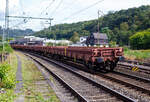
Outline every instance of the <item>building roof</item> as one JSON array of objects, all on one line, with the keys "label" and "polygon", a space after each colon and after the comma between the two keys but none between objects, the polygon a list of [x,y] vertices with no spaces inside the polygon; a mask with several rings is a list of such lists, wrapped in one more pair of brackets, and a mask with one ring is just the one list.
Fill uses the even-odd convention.
[{"label": "building roof", "polygon": [[93,32],[94,38],[99,39],[108,39],[107,35],[104,33],[94,33]]},{"label": "building roof", "polygon": [[79,38],[87,38],[89,36],[82,36]]}]

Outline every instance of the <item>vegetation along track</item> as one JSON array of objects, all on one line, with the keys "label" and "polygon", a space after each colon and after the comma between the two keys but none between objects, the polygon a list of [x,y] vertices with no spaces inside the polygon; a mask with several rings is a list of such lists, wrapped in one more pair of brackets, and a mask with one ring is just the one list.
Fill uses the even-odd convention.
[{"label": "vegetation along track", "polygon": [[[46,68],[52,73],[56,76],[59,77],[59,80],[63,80],[64,84],[68,87],[69,87],[70,91],[74,92],[74,94],[78,94],[78,98],[79,102],[115,102],[122,101],[129,102],[133,102],[136,101],[132,99],[110,88],[102,84],[98,83],[95,81],[87,77],[81,73],[77,71],[74,69],[70,68],[70,66],[65,65],[56,61],[48,60],[49,59],[45,58],[47,61],[43,60],[43,59],[39,58],[41,56],[35,57],[34,57],[30,55],[30,57],[31,57],[39,63],[41,64]],[[51,66],[52,63],[53,63],[57,64],[57,66],[55,65],[52,66],[54,67],[49,67]],[[48,61],[51,61],[51,64]]]}]

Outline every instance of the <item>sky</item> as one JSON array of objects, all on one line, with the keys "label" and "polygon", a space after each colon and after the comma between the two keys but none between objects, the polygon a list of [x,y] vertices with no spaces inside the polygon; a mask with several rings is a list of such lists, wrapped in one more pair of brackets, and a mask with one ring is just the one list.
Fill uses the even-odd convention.
[{"label": "sky", "polygon": [[[101,10],[103,13],[101,13],[100,16],[104,15],[102,14],[106,14],[110,11],[118,11],[124,9],[132,8],[134,7],[138,7],[142,5],[150,5],[150,0],[9,0],[9,15],[12,16],[21,16],[34,17],[53,18],[52,23],[52,25],[66,23],[72,23],[81,21],[85,21],[95,19],[97,19],[98,13],[97,15],[98,10]],[[9,18],[10,21],[9,26],[10,24],[10,28],[17,29],[33,29],[34,31],[38,31],[45,28],[49,26],[48,21],[44,20],[23,19],[14,18]],[[0,26],[2,26],[4,25],[5,13],[5,1],[7,0],[0,0]]]}]

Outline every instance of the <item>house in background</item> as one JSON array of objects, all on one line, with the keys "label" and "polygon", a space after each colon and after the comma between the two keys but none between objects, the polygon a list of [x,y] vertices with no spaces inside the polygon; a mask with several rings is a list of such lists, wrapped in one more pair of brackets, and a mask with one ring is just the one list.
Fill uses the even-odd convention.
[{"label": "house in background", "polygon": [[27,45],[43,45],[45,40],[47,39],[33,36],[26,36],[23,38],[17,39],[13,41],[10,42],[10,44],[14,44]]},{"label": "house in background", "polygon": [[52,45],[59,44],[62,45],[60,44],[64,45],[62,44],[67,45],[68,45],[72,43],[71,41],[67,40],[55,40],[51,39],[43,38],[32,36],[26,36],[23,38],[21,38],[10,42],[10,44],[14,44],[27,45],[41,45],[45,46],[49,43],[53,44]]},{"label": "house in background", "polygon": [[86,42],[86,40],[88,36],[82,36],[84,37],[80,37],[80,43],[82,43]]},{"label": "house in background", "polygon": [[91,35],[87,37],[86,43],[89,47],[89,45],[93,46],[97,45],[98,46],[108,46],[109,45],[108,42],[108,38],[107,34],[103,33],[92,33]]},{"label": "house in background", "polygon": [[86,46],[86,41],[88,37],[89,36],[84,36],[80,37],[80,42],[77,43],[81,45],[79,46]]}]

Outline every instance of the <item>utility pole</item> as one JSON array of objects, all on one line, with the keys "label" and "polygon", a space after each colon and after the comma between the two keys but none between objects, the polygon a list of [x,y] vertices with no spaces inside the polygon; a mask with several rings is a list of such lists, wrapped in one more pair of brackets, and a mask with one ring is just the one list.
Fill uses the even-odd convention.
[{"label": "utility pole", "polygon": [[[49,26],[50,24],[49,30],[51,34],[51,21],[50,19]],[[55,44],[54,42],[53,45],[54,47],[56,42],[55,36],[55,34],[53,39],[55,40]]]},{"label": "utility pole", "polygon": [[2,51],[3,49],[2,56],[2,63],[4,61],[4,57],[5,47],[5,36],[6,34],[9,38],[9,17],[8,19],[9,13],[9,0],[6,0],[5,14],[5,25],[3,25],[3,34],[2,43],[3,47]]},{"label": "utility pole", "polygon": [[3,30],[2,43],[3,46],[2,51],[2,63],[4,60],[3,56],[4,57],[3,55],[5,54],[3,54],[4,52],[4,44],[5,38],[4,40],[5,32],[5,25],[3,25]]},{"label": "utility pole", "polygon": [[49,25],[50,23],[50,33],[51,31],[51,19]]},{"label": "utility pole", "polygon": [[99,32],[99,15],[100,11],[98,9],[98,26],[97,24],[98,34]]},{"label": "utility pole", "polygon": [[100,13],[104,16],[104,13],[100,10],[98,10],[98,26],[97,24],[98,34],[100,32],[100,28],[99,30],[100,26],[99,18],[100,16],[99,17]]},{"label": "utility pole", "polygon": [[[50,34],[51,32],[51,20],[52,22],[51,18],[49,21],[50,22],[45,24],[49,24],[50,27],[49,28]],[[53,43],[53,46],[57,45],[56,44],[56,36],[55,34],[53,38],[55,41],[55,43]]]},{"label": "utility pole", "polygon": [[[53,38],[55,41],[55,43],[53,43],[53,46],[56,46],[56,36],[55,33]],[[49,25],[50,23],[50,25],[49,29],[51,33],[51,19]]]},{"label": "utility pole", "polygon": [[3,35],[2,39],[3,49],[3,53],[4,51],[4,44],[5,38],[4,40],[5,32],[5,26],[3,24]]},{"label": "utility pole", "polygon": [[[6,4],[5,13],[5,33],[9,40],[9,16],[8,18],[9,14],[9,0],[6,0]],[[5,37],[5,36],[4,35],[4,37]]]}]

